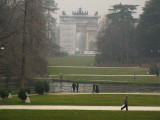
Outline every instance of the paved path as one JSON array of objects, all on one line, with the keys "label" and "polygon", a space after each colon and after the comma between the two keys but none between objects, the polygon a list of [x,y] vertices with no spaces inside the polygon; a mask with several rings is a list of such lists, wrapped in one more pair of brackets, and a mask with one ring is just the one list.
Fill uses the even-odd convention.
[{"label": "paved path", "polygon": [[[120,111],[121,106],[69,106],[65,105],[67,106],[59,105],[1,105],[0,108],[0,110],[9,109],[14,109],[18,110],[16,109],[31,110],[107,110],[116,111]],[[160,111],[160,107],[155,107],[139,106],[130,106],[128,107],[129,111]]]},{"label": "paved path", "polygon": [[[138,92],[134,93],[97,93],[100,94],[118,94],[131,95],[160,95],[160,93],[141,93]],[[63,92],[61,93],[48,93],[48,95],[72,95],[85,94],[89,94],[87,95],[92,94],[94,93],[67,93]],[[95,94],[97,94],[96,92]]]},{"label": "paved path", "polygon": [[94,67],[90,66],[92,67],[86,66],[47,66],[50,67],[57,67],[70,68],[95,68],[99,69],[100,68],[105,68],[103,69],[108,68],[141,68],[139,67],[96,67],[92,66]]},{"label": "paved path", "polygon": [[[99,76],[100,78],[100,76],[104,77],[107,76],[105,77],[109,76],[113,77],[112,76],[114,77],[115,76],[119,77],[124,76],[128,76],[133,77],[133,75],[102,75],[88,74],[62,74],[65,76]],[[138,76],[156,76],[154,75],[135,75]],[[60,75],[49,75],[51,77],[58,76]]]}]

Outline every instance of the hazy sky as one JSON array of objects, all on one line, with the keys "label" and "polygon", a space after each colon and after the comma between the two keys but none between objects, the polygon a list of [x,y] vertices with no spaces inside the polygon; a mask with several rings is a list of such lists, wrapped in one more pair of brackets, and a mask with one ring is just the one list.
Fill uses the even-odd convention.
[{"label": "hazy sky", "polygon": [[100,16],[104,16],[108,11],[109,6],[110,6],[121,3],[123,4],[127,4],[140,5],[137,10],[137,14],[133,16],[138,17],[142,12],[142,8],[144,7],[145,3],[148,0],[55,0],[56,2],[57,4],[58,2],[58,7],[60,8],[57,12],[56,18],[57,17],[62,14],[62,11],[66,11],[66,14],[71,15],[72,13],[72,11],[76,11],[81,7],[84,11],[88,11],[89,13],[89,15],[92,15],[96,12],[94,11],[98,11]]}]

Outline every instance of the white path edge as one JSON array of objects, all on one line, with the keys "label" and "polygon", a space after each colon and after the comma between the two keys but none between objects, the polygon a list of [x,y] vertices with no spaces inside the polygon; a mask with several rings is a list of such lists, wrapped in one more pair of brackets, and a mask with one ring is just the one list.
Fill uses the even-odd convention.
[{"label": "white path edge", "polygon": [[[16,110],[103,110],[116,111],[120,111],[121,106],[70,106],[64,105],[66,106],[62,105],[1,105],[0,108],[0,110],[11,110],[9,109]],[[128,107],[129,111],[160,111],[160,107],[156,107],[140,106],[130,106]]]},{"label": "white path edge", "polygon": [[[112,76],[112,77],[116,76],[120,76],[118,77],[123,76],[129,76],[133,77],[133,75],[102,75],[88,74],[62,74],[65,76],[101,76],[106,77],[104,76],[108,77],[106,76]],[[156,75],[135,75],[138,76],[151,76],[152,77]],[[60,75],[58,75],[47,75],[51,77],[58,76]]]},{"label": "white path edge", "polygon": [[139,67],[101,67],[87,66],[46,66],[49,67],[56,68],[56,67],[69,68],[95,68],[99,69],[100,68],[105,68],[103,69],[108,68],[141,68]]},{"label": "white path edge", "polygon": [[116,92],[110,93],[72,93],[63,92],[59,93],[49,93],[46,95],[84,95],[82,94],[86,95],[90,95],[93,94],[91,95],[96,94],[94,95],[103,94],[107,94],[105,95],[110,94],[118,94],[131,95],[160,95],[160,93],[141,93],[137,92],[133,93],[114,93]]}]

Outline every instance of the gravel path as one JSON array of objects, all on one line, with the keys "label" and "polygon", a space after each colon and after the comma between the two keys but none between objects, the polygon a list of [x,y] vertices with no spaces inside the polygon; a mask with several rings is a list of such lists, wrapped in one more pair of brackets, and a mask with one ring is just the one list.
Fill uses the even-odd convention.
[{"label": "gravel path", "polygon": [[[93,93],[96,94],[119,94],[132,95],[160,95],[160,93],[140,93],[136,92],[138,93]],[[65,93],[61,92],[63,93],[48,93],[48,95],[72,95],[85,94],[94,94],[92,93]]]},{"label": "gravel path", "polygon": [[96,67],[92,66],[94,67],[90,66],[92,67],[86,66],[47,66],[50,67],[57,67],[70,68],[95,68],[99,69],[100,68],[105,68],[103,69],[108,68],[140,68],[138,67]]},{"label": "gravel path", "polygon": [[[101,77],[99,76],[106,77],[104,76],[108,77],[106,76],[113,76],[111,77],[115,76],[119,77],[124,76],[128,76],[132,77],[134,75],[102,75],[88,74],[64,74],[62,75],[69,76],[97,76]],[[135,75],[138,76],[156,76],[154,75]],[[58,76],[60,75],[49,75],[51,77]]]},{"label": "gravel path", "polygon": [[[20,110],[18,109],[23,110],[21,109],[26,110],[107,110],[116,111],[120,111],[121,106],[70,106],[56,105],[58,106],[54,105],[1,105],[0,108],[0,110],[9,109],[14,109],[18,110],[16,109]],[[139,106],[130,106],[128,107],[129,111],[160,111],[160,107],[155,107]]]}]

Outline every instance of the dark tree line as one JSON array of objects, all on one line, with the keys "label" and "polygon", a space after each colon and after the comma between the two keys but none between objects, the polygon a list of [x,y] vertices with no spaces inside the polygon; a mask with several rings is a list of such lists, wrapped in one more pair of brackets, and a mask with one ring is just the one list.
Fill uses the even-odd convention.
[{"label": "dark tree line", "polygon": [[[110,9],[110,14],[106,15],[105,21],[99,31],[97,37],[97,46],[100,53],[100,54],[96,56],[96,61],[100,63],[113,63],[128,64],[144,62],[148,62],[156,55],[158,59],[158,54],[160,54],[160,43],[159,39],[160,31],[160,9],[158,6],[160,5],[160,1],[158,0],[149,0],[151,1],[147,2],[145,7],[144,8],[144,13],[141,15],[139,20],[136,19],[132,16],[135,12],[137,5],[126,5],[118,4],[113,6],[112,5],[113,9]],[[146,59],[141,59],[144,58]]]},{"label": "dark tree line", "polygon": [[28,77],[33,77],[37,75],[45,75],[47,71],[47,65],[46,56],[48,48],[50,44],[50,39],[48,36],[48,31],[51,30],[47,25],[51,22],[50,19],[47,19],[48,14],[46,13],[51,12],[49,13],[53,12],[54,13],[57,9],[57,5],[54,0],[1,0],[0,3],[0,46],[4,46],[4,50],[0,50],[0,72],[3,77],[5,75],[7,71],[9,72],[11,77],[15,77],[19,78],[19,86],[24,87],[25,82]]},{"label": "dark tree line", "polygon": [[144,8],[144,12],[140,17],[139,23],[137,28],[138,38],[137,44],[138,48],[138,50],[140,57],[147,58],[145,57],[150,57],[154,59],[156,60],[154,61],[159,61],[160,59],[158,59],[160,56],[160,6],[160,1],[158,0],[151,0],[147,2]]}]

